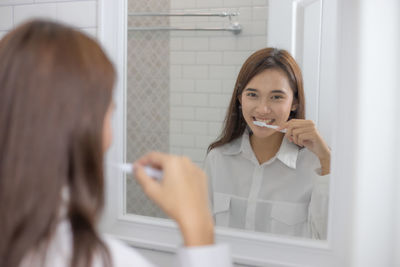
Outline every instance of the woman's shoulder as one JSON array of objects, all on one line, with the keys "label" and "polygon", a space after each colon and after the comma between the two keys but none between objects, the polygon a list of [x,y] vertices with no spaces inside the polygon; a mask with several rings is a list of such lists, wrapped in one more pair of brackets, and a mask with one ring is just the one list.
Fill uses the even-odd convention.
[{"label": "woman's shoulder", "polygon": [[233,154],[240,150],[242,139],[243,138],[239,137],[231,141],[220,146],[214,148],[208,152],[208,155],[210,155],[210,157],[213,157],[221,155],[228,155]]},{"label": "woman's shoulder", "polygon": [[113,267],[126,267],[130,266],[147,267],[152,267],[156,266],[151,263],[138,252],[124,243],[112,237],[107,235],[102,236],[104,242],[109,250],[112,259]]}]

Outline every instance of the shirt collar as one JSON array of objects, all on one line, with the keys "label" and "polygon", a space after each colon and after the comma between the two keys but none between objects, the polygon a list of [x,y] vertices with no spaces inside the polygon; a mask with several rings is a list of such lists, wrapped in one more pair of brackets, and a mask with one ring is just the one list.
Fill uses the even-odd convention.
[{"label": "shirt collar", "polygon": [[[250,144],[249,133],[248,129],[246,129],[242,136],[230,142],[228,146],[224,146],[222,153],[226,155],[237,155],[241,153],[250,158],[256,157],[255,156]],[[276,158],[289,167],[296,170],[296,164],[299,151],[299,147],[293,143],[289,142],[287,138],[283,138],[280,148],[275,157]]]}]

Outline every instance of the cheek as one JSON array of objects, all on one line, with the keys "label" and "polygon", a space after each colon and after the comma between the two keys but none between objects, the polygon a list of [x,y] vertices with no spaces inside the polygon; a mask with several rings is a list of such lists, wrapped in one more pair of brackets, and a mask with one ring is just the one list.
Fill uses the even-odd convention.
[{"label": "cheek", "polygon": [[289,118],[291,109],[291,103],[289,102],[285,103],[281,103],[281,104],[276,106],[275,113],[279,115],[280,119],[280,120],[285,121]]},{"label": "cheek", "polygon": [[252,102],[245,99],[243,99],[242,102],[242,113],[246,118],[246,114],[247,116],[255,107],[253,106],[256,106],[255,103]]},{"label": "cheek", "polygon": [[111,116],[109,115],[108,114],[105,118],[103,128],[103,151],[106,152],[111,145],[112,139],[112,135],[111,120]]}]

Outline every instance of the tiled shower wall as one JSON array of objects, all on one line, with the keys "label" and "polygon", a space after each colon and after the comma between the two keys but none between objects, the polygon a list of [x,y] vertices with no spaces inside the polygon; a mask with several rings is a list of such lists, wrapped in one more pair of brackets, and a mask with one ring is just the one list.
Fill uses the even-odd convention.
[{"label": "tiled shower wall", "polygon": [[[127,40],[127,131],[126,135],[127,147],[127,161],[131,163],[147,152],[154,150],[168,152],[169,146],[169,31],[137,31],[129,30]],[[159,217],[165,217],[162,211],[147,198],[135,180],[127,179],[126,209],[128,213]],[[169,0],[128,0],[128,13],[168,12],[170,7]],[[128,28],[142,27],[169,26],[169,17],[142,17],[128,16]]]},{"label": "tiled shower wall", "polygon": [[10,30],[19,24],[27,20],[34,18],[46,18],[55,20],[66,23],[83,31],[96,38],[97,26],[97,0],[86,1],[78,0],[73,1],[47,0],[0,0],[0,38],[6,34]]},{"label": "tiled shower wall", "polygon": [[[170,100],[171,104],[170,115],[170,149],[172,153],[187,155],[200,166],[202,167],[207,148],[211,142],[215,140],[220,133],[223,121],[231,96],[236,78],[241,66],[247,57],[256,50],[267,46],[267,16],[268,0],[171,0],[171,12],[239,12],[239,17],[232,17],[232,21],[238,21],[244,29],[237,36],[230,32],[181,32],[175,31],[171,32],[170,45]],[[214,17],[171,17],[171,26],[184,27],[228,27],[230,23],[228,18]]]}]

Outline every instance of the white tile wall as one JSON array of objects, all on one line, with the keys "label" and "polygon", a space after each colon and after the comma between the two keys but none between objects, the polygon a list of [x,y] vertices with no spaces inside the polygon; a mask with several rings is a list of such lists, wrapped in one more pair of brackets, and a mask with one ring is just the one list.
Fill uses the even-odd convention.
[{"label": "white tile wall", "polygon": [[217,107],[228,108],[231,97],[231,94],[215,94],[215,93],[209,96],[209,103],[208,103],[210,107]]},{"label": "white tile wall", "polygon": [[195,113],[195,119],[199,121],[214,121],[218,122],[222,120],[222,109],[218,108],[208,107],[199,107],[201,108],[196,108]]},{"label": "white tile wall", "polygon": [[6,5],[12,5],[25,4],[29,4],[34,3],[34,0],[0,0],[0,4],[1,6]]},{"label": "white tile wall", "polygon": [[[170,134],[170,153],[182,153],[192,158],[198,165],[202,165],[207,147],[220,134],[223,120],[229,103],[237,75],[241,66],[250,54],[259,49],[267,46],[267,30],[268,0],[171,0],[171,11],[192,13],[209,12],[240,12],[239,16],[231,19],[241,23],[243,27],[242,33],[234,36],[231,32],[183,31],[171,31],[170,36],[170,86],[171,94],[170,101],[171,107]],[[213,17],[171,17],[170,26],[183,27],[229,27],[229,18]]]},{"label": "white tile wall", "polygon": [[172,38],[170,38],[170,50],[173,51],[179,51],[183,49],[183,43],[182,38],[176,37]]},{"label": "white tile wall", "polygon": [[13,11],[12,7],[11,7],[3,6],[5,7],[0,7],[0,29],[1,31],[5,31],[11,29],[13,26]]},{"label": "white tile wall", "polygon": [[188,37],[183,39],[183,46],[184,50],[197,51],[208,51],[209,47],[208,38],[200,37]]},{"label": "white tile wall", "polygon": [[19,24],[31,19],[37,18],[50,19],[65,23],[80,30],[96,39],[97,33],[97,0],[87,1],[89,0],[0,0],[0,37],[4,35],[4,31],[6,32],[19,25]]},{"label": "white tile wall", "polygon": [[170,55],[170,63],[173,64],[192,64],[192,65],[196,63],[196,54],[193,52],[184,52],[180,51],[176,52],[172,51]]},{"label": "white tile wall", "polygon": [[57,5],[53,3],[48,3],[44,4],[24,5],[15,6],[14,9],[14,24],[16,25],[20,24],[29,19],[36,18],[40,18],[56,20],[57,18]]},{"label": "white tile wall", "polygon": [[220,91],[221,91],[221,87],[222,83],[221,80],[196,80],[196,92],[212,93],[216,93]]},{"label": "white tile wall", "polygon": [[210,66],[210,79],[225,79],[236,78],[236,74],[235,66],[234,66],[230,63],[226,65]]},{"label": "white tile wall", "polygon": [[221,87],[223,93],[227,93],[232,94],[232,92],[233,92],[236,80],[234,79],[227,79],[223,80],[223,82],[222,89]]},{"label": "white tile wall", "polygon": [[169,3],[171,3],[171,9],[177,9],[188,8],[192,8],[196,6],[196,0],[173,0]]},{"label": "white tile wall", "polygon": [[253,12],[253,19],[256,20],[260,20],[265,21],[266,14],[268,13],[268,9],[265,5],[264,7],[254,7]]},{"label": "white tile wall", "polygon": [[[214,138],[212,136],[204,135],[197,135],[195,139],[195,144],[196,148],[202,148],[207,147],[207,149],[209,145],[213,140],[214,142]],[[207,128],[208,130],[208,125]]]},{"label": "white tile wall", "polygon": [[171,80],[179,78],[183,77],[182,76],[182,66],[180,65],[170,65],[170,78]]},{"label": "white tile wall", "polygon": [[193,135],[175,134],[170,134],[170,143],[173,147],[174,146],[180,147],[178,146],[185,147],[194,147],[195,141],[195,136]]},{"label": "white tile wall", "polygon": [[208,73],[209,67],[206,65],[189,65],[182,68],[182,77],[186,79],[203,79],[208,78]]},{"label": "white tile wall", "polygon": [[182,152],[182,154],[186,155],[191,158],[195,163],[196,161],[199,165],[203,165],[200,163],[203,162],[205,158],[206,154],[206,152],[204,149],[194,148],[184,148]]},{"label": "white tile wall", "polygon": [[231,50],[235,50],[235,46],[236,40],[240,39],[240,36],[228,36],[224,37],[219,37],[211,38],[210,41],[210,47],[209,47],[211,51],[218,51]]},{"label": "white tile wall", "polygon": [[203,107],[207,105],[208,101],[208,94],[190,93],[184,93],[183,96],[183,102],[182,104],[186,106]]},{"label": "white tile wall", "polygon": [[194,80],[176,79],[172,79],[172,77],[169,78],[171,78],[170,87],[171,92],[194,92],[195,90],[195,82]]},{"label": "white tile wall", "polygon": [[170,118],[174,120],[174,119],[179,120],[191,120],[195,119],[195,109],[192,107],[173,106],[170,110]]},{"label": "white tile wall", "polygon": [[200,1],[196,1],[196,7],[200,8],[204,8],[217,7],[223,6],[223,0],[204,0]]},{"label": "white tile wall", "polygon": [[182,131],[185,133],[199,135],[206,135],[207,133],[207,122],[188,121],[184,121],[182,127]]},{"label": "white tile wall", "polygon": [[79,28],[83,28],[96,27],[97,23],[97,1],[76,1],[72,2],[58,3],[57,6],[57,18],[62,21],[66,23],[74,26]]}]

